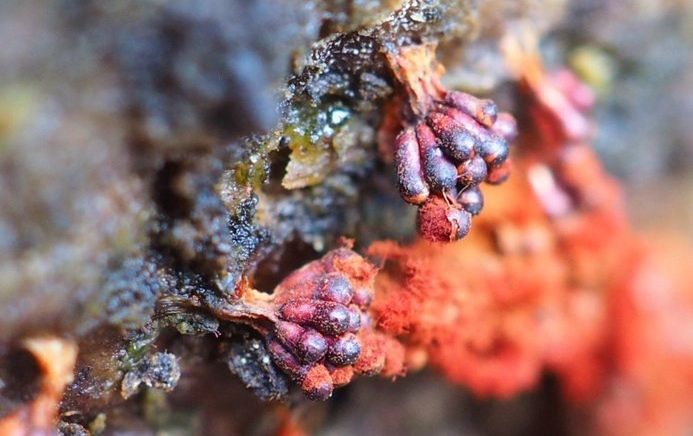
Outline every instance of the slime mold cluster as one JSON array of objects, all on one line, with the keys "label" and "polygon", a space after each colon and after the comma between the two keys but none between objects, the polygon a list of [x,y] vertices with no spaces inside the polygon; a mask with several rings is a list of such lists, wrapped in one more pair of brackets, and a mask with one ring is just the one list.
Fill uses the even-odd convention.
[{"label": "slime mold cluster", "polygon": [[[665,124],[657,139],[680,143],[688,137],[675,120],[686,117],[632,83],[648,65],[659,78],[676,71],[661,49],[636,48],[614,35],[633,34],[612,18],[618,2],[516,2],[459,0],[341,1],[202,0],[198,2],[139,2],[126,7],[91,1],[50,4],[31,0],[0,5],[0,36],[23,43],[0,56],[0,129],[0,435],[200,434],[431,433],[472,429],[474,434],[564,434],[631,435],[688,434],[693,428],[693,284],[689,270],[692,251],[682,235],[638,230],[624,193],[633,187],[607,170],[618,167],[603,145],[629,128],[642,135],[656,119]],[[688,155],[658,147],[639,159],[663,167]],[[680,5],[647,8],[647,18],[670,27]],[[636,104],[623,96],[634,88],[642,93]],[[630,25],[648,26],[637,14],[628,15]],[[638,161],[635,144],[621,161]],[[516,425],[520,416],[532,426]]]}]

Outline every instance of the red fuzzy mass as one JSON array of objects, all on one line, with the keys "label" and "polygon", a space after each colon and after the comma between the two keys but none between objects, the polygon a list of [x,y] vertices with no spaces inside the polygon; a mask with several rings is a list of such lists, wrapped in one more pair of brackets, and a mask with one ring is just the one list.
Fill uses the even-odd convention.
[{"label": "red fuzzy mass", "polygon": [[[579,400],[593,397],[603,384],[605,362],[601,359],[607,335],[606,317],[609,277],[618,277],[629,268],[615,252],[629,249],[631,235],[622,215],[616,212],[621,204],[613,199],[595,205],[594,209],[559,219],[548,216],[526,177],[535,162],[518,160],[517,176],[501,187],[488,189],[489,207],[478,219],[477,230],[459,243],[440,245],[420,241],[407,247],[383,242],[374,244],[368,252],[386,261],[377,279],[373,312],[382,330],[403,340],[410,350],[425,350],[429,362],[450,380],[468,387],[480,395],[507,397],[535,386],[544,370],[549,369],[560,374],[569,398]],[[445,240],[457,229],[447,214],[449,207],[445,200],[431,198],[421,209],[420,228],[426,239]],[[595,172],[594,186],[607,187],[604,172]]]},{"label": "red fuzzy mass", "polygon": [[469,232],[471,224],[471,214],[460,207],[456,207],[450,204],[442,197],[431,197],[428,201],[421,206],[418,211],[417,223],[420,235],[427,240],[434,242],[447,242],[454,241],[463,237]]}]

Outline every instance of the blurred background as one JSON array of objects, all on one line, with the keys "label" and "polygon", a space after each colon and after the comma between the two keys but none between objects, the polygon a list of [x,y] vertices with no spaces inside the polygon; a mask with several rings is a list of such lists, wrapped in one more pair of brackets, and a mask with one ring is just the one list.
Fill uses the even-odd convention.
[{"label": "blurred background", "polygon": [[[162,212],[156,189],[172,164],[195,168],[200,186],[212,186],[250,135],[268,134],[280,122],[289,78],[298,72],[313,43],[332,34],[369,26],[403,3],[395,0],[221,0],[181,1],[3,0],[0,4],[0,174],[0,356],[11,356],[17,339],[36,332],[64,333],[93,345],[95,355],[120,334],[98,330],[104,317],[122,323],[141,316],[138,303],[156,298],[146,281],[146,266],[128,266],[126,278],[104,279],[125,257],[152,249],[151,220]],[[598,94],[594,115],[598,128],[594,146],[610,172],[622,182],[631,221],[636,229],[669,233],[691,244],[693,237],[693,7],[689,0],[626,0],[522,1],[480,0],[474,6],[473,29],[443,42],[439,55],[447,70],[446,85],[488,94],[503,88],[508,76],[495,43],[505,27],[521,21],[533,25],[542,38],[541,51],[549,67],[569,66]],[[298,405],[292,413],[309,429],[319,435],[493,435],[582,434],[581,411],[567,413],[554,379],[547,374],[538,389],[507,400],[482,400],[426,371],[392,382],[360,378],[325,404]],[[148,399],[153,415],[171,417],[155,431],[148,420],[133,421],[127,405],[108,418],[107,434],[186,434],[203,427],[205,434],[269,434],[277,429],[282,406],[262,404],[220,365],[212,365],[174,392],[171,403],[160,409],[157,395]],[[93,306],[106,291],[139,280],[142,291]],[[93,411],[105,408],[103,398],[83,392],[73,396],[71,404]],[[15,408],[29,392],[0,395],[0,417]],[[317,232],[337,234],[342,222],[325,219]],[[285,250],[290,254],[310,251],[308,244],[291,242]],[[14,373],[6,368],[0,371],[0,394]],[[191,418],[192,410],[204,403],[204,418]],[[100,359],[113,359],[109,350]]]}]

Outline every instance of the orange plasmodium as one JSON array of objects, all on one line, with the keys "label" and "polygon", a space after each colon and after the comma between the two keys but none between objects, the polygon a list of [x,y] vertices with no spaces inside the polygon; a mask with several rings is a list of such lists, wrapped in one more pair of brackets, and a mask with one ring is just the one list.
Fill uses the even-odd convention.
[{"label": "orange plasmodium", "polygon": [[[603,201],[588,208],[576,204],[570,214],[560,217],[550,216],[528,177],[537,162],[531,155],[518,161],[516,175],[505,185],[488,190],[489,207],[477,220],[476,229],[462,241],[443,245],[420,240],[408,246],[378,241],[368,249],[369,254],[384,261],[383,268],[376,278],[376,297],[371,310],[380,330],[399,338],[411,350],[425,350],[427,361],[453,382],[466,386],[479,395],[505,397],[535,387],[545,369],[553,370],[562,378],[566,393],[575,400],[594,396],[600,387],[604,374],[604,362],[601,358],[608,333],[606,320],[609,290],[615,280],[627,271],[627,256],[615,256],[617,250],[629,250],[632,237],[618,202],[609,194],[601,197]],[[593,172],[603,179],[589,182],[597,189],[609,191],[608,177],[602,172]]]}]

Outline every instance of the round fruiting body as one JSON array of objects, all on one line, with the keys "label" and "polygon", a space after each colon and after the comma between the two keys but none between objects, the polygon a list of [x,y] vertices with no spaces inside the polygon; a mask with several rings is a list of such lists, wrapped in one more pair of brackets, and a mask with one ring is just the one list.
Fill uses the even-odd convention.
[{"label": "round fruiting body", "polygon": [[464,210],[468,211],[471,215],[475,215],[479,214],[483,207],[484,203],[483,195],[480,190],[476,185],[475,187],[471,187],[459,194],[457,200]]}]

